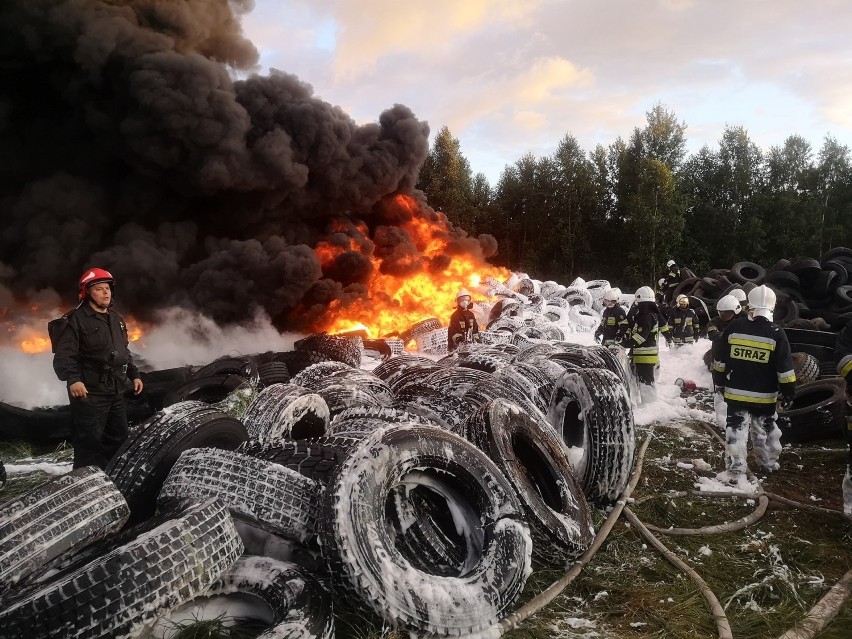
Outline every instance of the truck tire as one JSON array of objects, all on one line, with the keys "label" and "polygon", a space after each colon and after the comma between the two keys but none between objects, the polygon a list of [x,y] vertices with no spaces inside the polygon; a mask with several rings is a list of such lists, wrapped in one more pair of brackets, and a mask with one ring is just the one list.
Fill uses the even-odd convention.
[{"label": "truck tire", "polygon": [[249,438],[246,428],[240,421],[203,403],[190,401],[176,404],[165,409],[134,430],[107,466],[106,472],[127,500],[131,512],[130,523],[142,521],[155,513],[156,497],[168,473],[182,452],[190,448],[214,447],[232,451]]},{"label": "truck tire", "polygon": [[304,543],[315,537],[323,488],[317,482],[283,466],[238,452],[207,448],[185,450],[173,466],[164,482],[157,499],[159,509],[185,499],[201,500],[215,496],[226,504],[233,516],[247,521],[257,527],[282,537]]},{"label": "truck tire", "polygon": [[590,502],[606,504],[614,502],[626,487],[632,468],[635,446],[635,429],[630,402],[625,387],[615,374],[606,369],[585,369],[567,370],[557,382],[547,415],[548,421],[562,438],[569,450],[568,459]]},{"label": "truck tire", "polygon": [[128,519],[130,512],[125,500],[106,474],[93,466],[73,470],[67,474],[53,479],[0,505],[0,595],[5,594],[28,576],[50,564],[59,556],[72,553],[120,529]]},{"label": "truck tire", "polygon": [[[526,525],[521,521],[521,506],[499,468],[471,443],[442,429],[424,426],[380,430],[360,443],[344,463],[327,491],[327,505],[320,533],[333,582],[356,599],[364,602],[391,625],[419,635],[452,636],[483,632],[503,618],[520,595],[531,568],[531,545]],[[395,533],[387,515],[389,498],[402,486],[427,488],[446,501],[466,542],[465,562],[459,574],[450,578],[415,569],[394,541]]]},{"label": "truck tire", "polygon": [[827,380],[819,380],[798,386],[791,408],[779,416],[778,425],[782,432],[782,442],[798,443],[828,438],[841,438],[846,427],[845,406],[845,387],[839,377],[838,382]]},{"label": "truck tire", "polygon": [[19,590],[5,600],[0,615],[0,627],[6,639],[106,639],[135,636],[160,616],[201,594],[240,557],[243,547],[227,509],[216,498],[201,502],[186,502],[178,509],[161,514],[141,524],[92,545],[71,558],[63,567],[40,574],[37,581]]},{"label": "truck tire", "polygon": [[302,439],[322,436],[328,427],[330,416],[329,407],[321,396],[302,387],[291,384],[273,384],[262,389],[250,402],[242,419],[250,438],[265,444],[270,444],[289,439]]},{"label": "truck tire", "polygon": [[334,435],[297,441],[285,441],[269,447],[253,441],[247,442],[238,448],[239,452],[282,465],[316,481],[326,487],[337,468],[347,457],[352,448],[358,445],[362,438]]}]

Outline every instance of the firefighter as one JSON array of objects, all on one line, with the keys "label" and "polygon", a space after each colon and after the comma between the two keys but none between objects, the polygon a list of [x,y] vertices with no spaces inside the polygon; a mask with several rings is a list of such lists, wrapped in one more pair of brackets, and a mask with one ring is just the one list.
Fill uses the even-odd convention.
[{"label": "firefighter", "polygon": [[[736,298],[731,295],[726,295],[719,299],[716,304],[717,317],[710,321],[707,330],[707,337],[711,342],[711,348],[704,354],[704,361],[708,369],[712,371],[713,354],[712,343],[719,339],[731,322],[741,314],[741,307]],[[715,387],[713,399],[717,427],[724,433],[727,420],[727,410],[722,387]]]},{"label": "firefighter", "polygon": [[684,344],[691,344],[698,340],[698,319],[694,310],[689,307],[689,298],[682,294],[677,297],[676,304],[669,317],[669,324],[672,328],[672,336],[674,345],[678,347]]},{"label": "firefighter", "polygon": [[479,328],[475,317],[473,313],[470,309],[471,303],[471,293],[465,289],[460,289],[456,296],[457,307],[450,317],[448,329],[448,351],[452,352],[456,350],[461,343],[480,342]]},{"label": "firefighter", "polygon": [[750,310],[748,316],[733,320],[713,345],[713,377],[716,388],[721,388],[727,405],[725,471],[718,477],[735,486],[747,469],[747,442],[750,437],[758,463],[763,471],[772,472],[779,469],[780,443],[781,432],[777,425],[776,404],[780,390],[782,410],[788,408],[794,396],[796,378],[793,366],[790,346],[784,330],[772,322],[776,296],[769,287],[762,285],[753,289],[748,296]]},{"label": "firefighter", "polygon": [[72,444],[74,452],[73,468],[92,465],[104,469],[129,434],[124,393],[131,386],[136,396],[142,392],[143,384],[128,347],[128,336],[125,322],[112,308],[115,280],[109,272],[100,268],[91,268],[84,272],[78,283],[78,298],[82,304],[65,316],[67,320],[58,336],[53,365],[58,378],[67,383],[72,416]]},{"label": "firefighter", "polygon": [[729,294],[737,300],[741,307],[741,311],[745,316],[748,312],[748,304],[747,295],[743,289],[739,288],[734,288]]},{"label": "firefighter", "polygon": [[835,356],[838,374],[846,380],[846,437],[848,449],[846,473],[842,481],[841,490],[843,498],[843,508],[846,516],[852,519],[852,322],[849,322],[839,334],[835,350]]},{"label": "firefighter", "polygon": [[629,322],[623,345],[631,349],[631,356],[639,383],[640,395],[643,404],[656,400],[655,379],[655,368],[659,362],[658,337],[662,331],[668,345],[672,344],[668,325],[657,307],[653,290],[648,285],[637,289],[634,304],[628,317]]},{"label": "firefighter", "polygon": [[621,343],[628,324],[625,310],[619,303],[619,292],[615,289],[609,289],[602,296],[603,305],[605,306],[602,316],[601,322],[594,335],[596,341],[600,341],[605,346],[609,346]]},{"label": "firefighter", "polygon": [[674,260],[670,259],[665,266],[668,270],[667,274],[663,279],[663,285],[660,287],[665,299],[670,304],[673,300],[675,287],[681,282],[681,273],[679,268]]}]

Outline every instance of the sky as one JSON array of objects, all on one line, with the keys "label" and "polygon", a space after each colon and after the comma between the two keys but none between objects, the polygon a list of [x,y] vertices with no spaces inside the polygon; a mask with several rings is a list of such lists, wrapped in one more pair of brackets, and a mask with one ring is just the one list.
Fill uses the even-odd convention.
[{"label": "sky", "polygon": [[852,4],[844,0],[494,0],[431,0],[427,2],[376,0],[255,0],[255,9],[243,17],[243,31],[259,50],[262,75],[274,68],[295,75],[313,87],[315,95],[343,109],[359,123],[375,121],[384,109],[401,102],[431,126],[432,137],[445,125],[457,139],[474,173],[483,172],[493,186],[504,168],[530,152],[539,157],[551,154],[565,134],[573,135],[585,151],[629,137],[634,128],[645,126],[647,112],[658,102],[686,125],[687,150],[692,154],[706,144],[715,149],[726,125],[744,127],[759,148],[779,147],[790,134],[802,135],[817,153],[827,134],[852,148]]}]

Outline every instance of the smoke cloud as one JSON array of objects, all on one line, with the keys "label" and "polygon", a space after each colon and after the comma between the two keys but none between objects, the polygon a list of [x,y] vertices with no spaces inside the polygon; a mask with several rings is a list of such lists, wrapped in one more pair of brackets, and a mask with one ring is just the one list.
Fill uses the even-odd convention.
[{"label": "smoke cloud", "polygon": [[[455,251],[490,256],[497,249],[493,237],[470,238],[450,225],[448,255],[429,260],[417,257],[414,241],[397,225],[408,215],[438,216],[414,189],[418,171],[428,152],[428,126],[401,104],[380,113],[377,122],[358,126],[345,112],[313,95],[312,87],[289,73],[254,74],[259,54],[241,32],[239,15],[251,9],[251,1],[221,0],[7,0],[0,5],[0,181],[0,305],[46,295],[74,301],[77,275],[93,264],[110,269],[116,277],[119,308],[141,319],[153,319],[158,309],[178,306],[200,312],[219,323],[238,323],[262,310],[278,328],[304,328],[331,300],[352,301],[366,296],[373,252],[384,259],[382,269],[397,274],[441,267]],[[421,209],[402,213],[387,202],[394,193],[414,194]],[[321,265],[314,249],[320,241],[343,247],[331,264]]]}]

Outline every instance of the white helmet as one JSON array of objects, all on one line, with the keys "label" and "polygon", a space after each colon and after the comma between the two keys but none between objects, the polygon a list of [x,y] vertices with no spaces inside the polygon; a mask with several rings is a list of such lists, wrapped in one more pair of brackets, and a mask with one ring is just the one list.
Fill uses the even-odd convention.
[{"label": "white helmet", "polygon": [[470,292],[464,288],[460,288],[456,296],[456,300],[457,300],[462,297],[466,296],[468,297],[472,297]]},{"label": "white helmet", "polygon": [[655,296],[653,290],[648,286],[643,286],[636,290],[635,294],[637,302],[655,302]]},{"label": "white helmet", "polygon": [[618,299],[620,300],[621,296],[621,292],[620,288],[616,287],[609,289],[614,292]]},{"label": "white helmet", "polygon": [[661,289],[665,287],[666,281],[666,279],[664,278],[660,278],[657,283],[659,288]]},{"label": "white helmet", "polygon": [[671,267],[676,265],[676,263],[674,260],[670,259],[666,264],[667,268],[671,268]]},{"label": "white helmet", "polygon": [[606,303],[606,301],[613,302],[618,302],[620,297],[620,292],[616,289],[609,289],[603,293],[602,298]]},{"label": "white helmet", "polygon": [[749,310],[754,316],[764,317],[772,322],[774,309],[776,304],[776,295],[767,285],[762,285],[752,289],[748,296]]},{"label": "white helmet", "polygon": [[717,301],[716,306],[717,312],[732,311],[737,314],[742,310],[739,301],[731,294],[724,296]]},{"label": "white helmet", "polygon": [[744,290],[740,288],[736,288],[731,291],[728,295],[733,297],[741,304],[745,303],[748,299]]},{"label": "white helmet", "polygon": [[683,294],[679,294],[676,299],[676,302],[678,306],[683,301],[687,303],[688,305],[689,301],[687,295]]}]

